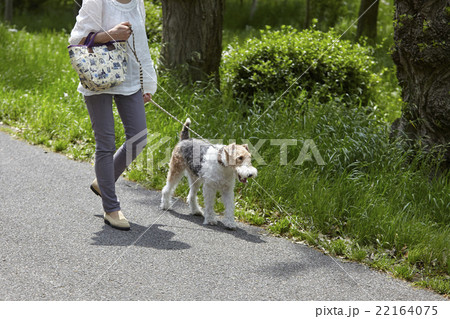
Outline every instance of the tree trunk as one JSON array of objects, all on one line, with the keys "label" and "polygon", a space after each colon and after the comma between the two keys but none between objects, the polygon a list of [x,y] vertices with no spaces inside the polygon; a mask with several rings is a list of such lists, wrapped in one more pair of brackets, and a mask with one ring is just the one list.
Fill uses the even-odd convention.
[{"label": "tree trunk", "polygon": [[186,69],[181,68],[183,80],[200,81],[206,80],[211,75],[214,77],[216,85],[219,86],[219,71],[222,49],[222,38],[223,10],[224,0],[162,0],[163,20],[163,28],[161,58],[163,67],[170,69],[174,69],[179,66],[187,65]]},{"label": "tree trunk", "polygon": [[10,23],[12,22],[13,16],[13,0],[5,0],[5,7],[4,18],[5,22]]},{"label": "tree trunk", "polygon": [[379,0],[361,0],[360,8],[359,13],[359,18],[357,26],[357,33],[356,38],[358,39],[362,36],[366,36],[369,40],[370,43],[374,44],[376,40],[377,32],[377,20],[378,16]]},{"label": "tree trunk", "polygon": [[443,168],[450,168],[450,45],[450,0],[395,0],[396,10],[395,14],[396,24],[394,31],[395,49],[393,55],[394,62],[397,66],[397,75],[402,91],[402,97],[405,104],[401,118],[396,120],[392,127],[392,136],[404,136],[411,142],[415,142],[425,150],[430,151],[436,147],[443,151],[444,157]]},{"label": "tree trunk", "polygon": [[249,20],[250,22],[252,21],[257,8],[258,2],[258,0],[252,0],[252,3],[249,16]]},{"label": "tree trunk", "polygon": [[311,26],[312,17],[311,8],[311,0],[306,0],[306,8],[305,21],[304,28],[307,29]]}]

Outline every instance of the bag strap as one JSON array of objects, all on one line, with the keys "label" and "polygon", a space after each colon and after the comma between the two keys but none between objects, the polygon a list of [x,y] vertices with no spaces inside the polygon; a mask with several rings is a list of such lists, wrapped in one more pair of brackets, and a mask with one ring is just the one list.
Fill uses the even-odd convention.
[{"label": "bag strap", "polygon": [[140,82],[142,93],[144,93],[143,82],[143,72],[142,65],[137,55],[135,47],[135,35],[133,31],[130,26],[130,30],[131,28],[133,38],[132,39],[132,48],[130,45],[130,48],[134,55],[139,65],[140,78]]},{"label": "bag strap", "polygon": [[89,48],[90,48],[95,44],[94,40],[96,36],[99,32],[93,33],[95,32],[90,32],[86,38],[85,43],[84,41],[84,45],[85,45]]}]

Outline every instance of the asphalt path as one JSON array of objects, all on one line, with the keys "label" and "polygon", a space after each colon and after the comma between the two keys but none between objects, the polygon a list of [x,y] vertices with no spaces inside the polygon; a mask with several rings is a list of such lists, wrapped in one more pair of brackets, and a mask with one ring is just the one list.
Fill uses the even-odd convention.
[{"label": "asphalt path", "polygon": [[159,210],[160,192],[148,190],[122,178],[118,180],[117,189],[124,213],[131,222],[131,230],[127,232],[115,230],[103,223],[101,200],[88,189],[94,175],[94,169],[90,163],[73,161],[60,154],[53,153],[14,138],[0,131],[0,300],[223,300],[314,300],[318,301],[345,300],[422,300],[446,300],[441,296],[427,290],[414,288],[410,284],[356,263],[340,261],[304,245],[271,236],[263,229],[239,223],[236,231],[225,230],[223,226],[202,226],[202,217],[190,216],[185,201],[179,200],[170,212]]}]

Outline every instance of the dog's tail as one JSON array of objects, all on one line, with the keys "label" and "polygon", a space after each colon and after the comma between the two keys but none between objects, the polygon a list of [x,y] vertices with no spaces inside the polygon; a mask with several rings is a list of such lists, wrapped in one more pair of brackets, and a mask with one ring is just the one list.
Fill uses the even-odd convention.
[{"label": "dog's tail", "polygon": [[188,118],[187,118],[183,126],[183,128],[180,135],[180,141],[185,140],[190,138],[189,133],[189,127],[191,123],[190,119]]}]

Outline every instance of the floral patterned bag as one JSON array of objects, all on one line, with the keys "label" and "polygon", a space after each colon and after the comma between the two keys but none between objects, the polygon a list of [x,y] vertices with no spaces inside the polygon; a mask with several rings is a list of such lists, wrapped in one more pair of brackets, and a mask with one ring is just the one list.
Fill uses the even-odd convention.
[{"label": "floral patterned bag", "polygon": [[112,41],[105,44],[94,44],[94,39],[97,33],[91,32],[82,45],[68,45],[69,56],[73,67],[78,74],[81,84],[87,89],[97,92],[102,91],[120,84],[125,80],[127,69],[127,41]]}]

